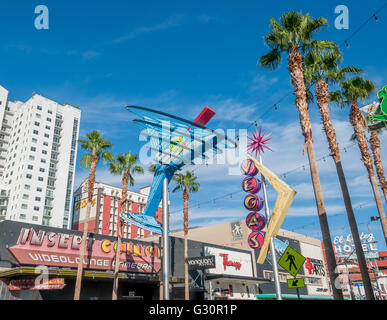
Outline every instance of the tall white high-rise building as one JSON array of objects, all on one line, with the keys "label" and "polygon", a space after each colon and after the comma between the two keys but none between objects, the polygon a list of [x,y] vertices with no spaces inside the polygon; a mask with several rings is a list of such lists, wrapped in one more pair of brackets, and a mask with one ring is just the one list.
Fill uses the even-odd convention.
[{"label": "tall white high-rise building", "polygon": [[0,86],[0,121],[1,125],[0,136],[0,221],[4,219],[63,228],[69,228],[69,220],[73,196],[73,188],[76,163],[77,147],[81,112],[79,108],[67,104],[63,105],[35,93],[26,102],[16,101],[8,101],[8,91]]}]

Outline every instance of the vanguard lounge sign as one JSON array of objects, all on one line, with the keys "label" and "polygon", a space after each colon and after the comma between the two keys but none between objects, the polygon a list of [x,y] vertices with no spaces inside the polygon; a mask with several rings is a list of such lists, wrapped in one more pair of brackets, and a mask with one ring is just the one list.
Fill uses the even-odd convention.
[{"label": "vanguard lounge sign", "polygon": [[[82,241],[81,237],[74,234],[49,232],[41,230],[35,231],[35,228],[22,228],[20,232],[17,244],[7,248],[21,265],[40,265],[66,267],[77,267],[79,260],[80,245]],[[159,248],[155,245],[142,244],[123,241],[121,248],[120,259],[120,271],[150,273],[157,273],[161,268],[160,252]],[[88,238],[83,264],[86,269],[114,270],[115,260],[115,253],[117,244],[107,239],[103,240],[99,240]]]},{"label": "vanguard lounge sign", "polygon": [[211,255],[213,256],[207,256],[188,258],[187,260],[189,269],[192,270],[200,269],[204,269],[215,268],[215,256]]}]

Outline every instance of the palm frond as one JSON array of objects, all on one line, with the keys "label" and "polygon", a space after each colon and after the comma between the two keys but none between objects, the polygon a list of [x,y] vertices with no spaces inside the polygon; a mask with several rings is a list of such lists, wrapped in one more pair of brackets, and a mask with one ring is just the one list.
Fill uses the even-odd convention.
[{"label": "palm frond", "polygon": [[269,70],[274,70],[280,65],[282,61],[280,49],[276,48],[272,50],[267,54],[261,57],[258,63],[260,67],[265,68]]},{"label": "palm frond", "polygon": [[82,156],[80,161],[80,165],[84,168],[89,168],[91,164],[91,160],[92,158],[91,154],[86,154]]}]

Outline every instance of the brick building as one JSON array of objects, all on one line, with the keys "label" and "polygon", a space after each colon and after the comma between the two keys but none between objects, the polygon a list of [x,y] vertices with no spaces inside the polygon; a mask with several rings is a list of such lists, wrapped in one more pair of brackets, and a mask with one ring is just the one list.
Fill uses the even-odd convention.
[{"label": "brick building", "polygon": [[[119,211],[120,213],[122,189],[114,186],[99,182],[95,182],[94,191],[89,223],[89,232],[93,232],[98,234],[116,236],[117,234],[117,219]],[[72,230],[82,230],[86,216],[88,188],[88,179],[85,179],[79,187],[74,193],[74,205],[72,219]],[[134,213],[144,213],[145,208],[149,193],[150,187],[145,187],[140,189],[139,193],[128,190],[129,212]],[[123,228],[123,237],[128,239],[145,238],[149,236],[151,232],[132,225],[125,224]],[[162,220],[162,210],[161,205],[156,212],[155,217],[160,223]]]}]

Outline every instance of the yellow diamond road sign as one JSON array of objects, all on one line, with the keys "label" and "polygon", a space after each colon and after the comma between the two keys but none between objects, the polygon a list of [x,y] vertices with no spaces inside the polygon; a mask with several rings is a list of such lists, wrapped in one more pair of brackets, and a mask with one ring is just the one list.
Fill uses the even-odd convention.
[{"label": "yellow diamond road sign", "polygon": [[305,257],[289,246],[288,246],[278,261],[278,264],[289,273],[294,277],[296,276],[303,265],[306,259]]},{"label": "yellow diamond road sign", "polygon": [[292,279],[287,279],[287,287],[290,288],[303,288],[305,287],[305,283],[304,278],[296,278]]}]

